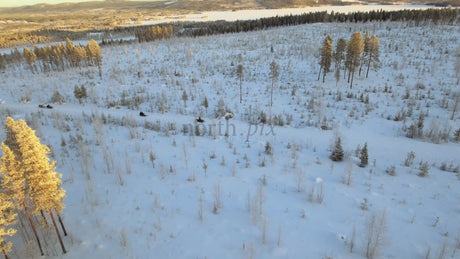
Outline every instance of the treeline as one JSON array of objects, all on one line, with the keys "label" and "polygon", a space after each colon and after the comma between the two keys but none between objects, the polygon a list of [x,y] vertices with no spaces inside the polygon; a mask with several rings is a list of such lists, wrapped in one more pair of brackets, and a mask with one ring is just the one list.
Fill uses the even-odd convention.
[{"label": "treeline", "polygon": [[[160,29],[171,28],[167,37],[175,36],[178,37],[194,37],[217,34],[245,32],[251,31],[262,30],[273,27],[287,26],[316,23],[372,22],[393,21],[404,21],[409,22],[416,26],[421,26],[431,24],[446,24],[451,25],[457,22],[459,18],[460,9],[456,8],[433,8],[422,10],[403,10],[395,11],[375,10],[367,12],[340,13],[334,12],[328,13],[327,11],[307,13],[295,15],[278,16],[253,20],[223,21],[223,20],[207,22],[183,22],[164,25]],[[134,34],[139,41],[147,41],[164,38],[157,25],[153,26],[119,27],[112,30],[115,33],[127,33]],[[103,40],[101,45],[108,45],[117,44],[130,43],[133,41],[113,40]]]},{"label": "treeline", "polygon": [[29,50],[26,46],[22,53],[16,48],[9,54],[0,55],[0,69],[4,69],[9,64],[15,64],[25,62],[33,73],[56,71],[63,71],[67,68],[93,66],[97,66],[99,69],[99,74],[101,77],[102,56],[99,44],[96,41],[92,40],[85,46],[81,45],[75,45],[70,39],[66,39],[66,43],[57,44],[53,46],[50,45],[42,47],[35,46],[33,50]]},{"label": "treeline", "polygon": [[392,11],[378,10],[366,12],[340,13],[333,12],[329,13],[327,11],[299,14],[301,15],[295,15],[279,16],[254,20],[248,20],[231,22],[223,21],[207,22],[185,23],[175,25],[175,36],[200,36],[218,34],[243,32],[267,29],[271,27],[288,26],[315,23],[351,22],[402,21],[412,22],[415,26],[426,25],[430,23],[437,24],[447,24],[452,25],[458,20],[460,9],[456,8],[444,8],[442,9],[408,10]]},{"label": "treeline", "polygon": [[11,34],[3,33],[3,35],[0,35],[0,48],[5,48],[9,47],[26,43],[35,44],[41,43],[44,42],[49,42],[52,38],[32,33],[23,33]]},{"label": "treeline", "polygon": [[154,26],[145,28],[141,30],[136,31],[135,35],[139,42],[145,42],[152,41],[160,39],[169,38],[173,36],[174,32],[172,24],[167,26]]}]

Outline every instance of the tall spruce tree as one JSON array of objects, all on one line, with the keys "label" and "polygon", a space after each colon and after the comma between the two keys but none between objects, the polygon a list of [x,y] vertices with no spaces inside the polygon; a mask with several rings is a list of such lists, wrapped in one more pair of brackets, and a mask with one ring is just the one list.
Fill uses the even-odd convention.
[{"label": "tall spruce tree", "polygon": [[360,155],[360,162],[359,166],[362,167],[366,167],[368,164],[368,154],[367,141],[364,146],[361,150]]},{"label": "tall spruce tree", "polygon": [[355,32],[357,33],[353,33],[349,41],[347,46],[346,63],[347,68],[349,73],[348,77],[348,81],[350,84],[350,88],[352,88],[353,84],[354,74],[356,70],[356,68],[360,66],[361,52],[362,54],[364,48],[364,44],[361,33],[359,32]]},{"label": "tall spruce tree", "polygon": [[332,39],[330,35],[328,35],[325,39],[322,46],[320,50],[321,55],[320,56],[320,68],[318,76],[318,80],[320,79],[321,71],[323,75],[323,82],[324,84],[326,74],[331,71],[330,70],[330,69],[332,61]]},{"label": "tall spruce tree", "polygon": [[333,161],[343,161],[344,153],[341,142],[341,138],[339,136],[335,141],[334,145],[330,158]]}]

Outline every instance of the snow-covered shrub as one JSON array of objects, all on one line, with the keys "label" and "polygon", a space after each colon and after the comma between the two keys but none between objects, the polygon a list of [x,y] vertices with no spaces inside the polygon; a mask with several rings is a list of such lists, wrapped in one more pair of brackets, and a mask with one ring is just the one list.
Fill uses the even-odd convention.
[{"label": "snow-covered shrub", "polygon": [[424,177],[428,176],[429,172],[429,166],[428,162],[425,162],[421,161],[419,167],[419,171],[418,176],[423,177]]},{"label": "snow-covered shrub", "polygon": [[395,166],[391,166],[385,169],[385,173],[386,173],[391,176],[395,176],[396,175],[396,171]]},{"label": "snow-covered shrub", "polygon": [[65,103],[64,97],[59,93],[59,91],[55,90],[57,91],[54,91],[52,96],[51,98],[51,102],[57,104],[61,104]]}]

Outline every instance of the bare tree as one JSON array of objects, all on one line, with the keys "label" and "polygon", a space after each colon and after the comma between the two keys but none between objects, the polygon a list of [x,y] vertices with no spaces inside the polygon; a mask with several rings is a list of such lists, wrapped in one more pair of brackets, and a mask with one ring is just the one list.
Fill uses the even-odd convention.
[{"label": "bare tree", "polygon": [[240,103],[242,103],[242,81],[244,74],[244,69],[243,64],[242,66],[241,64],[237,66],[237,70],[236,73],[239,80],[240,99]]},{"label": "bare tree", "polygon": [[273,101],[273,97],[274,85],[277,79],[278,79],[279,73],[279,65],[274,61],[272,61],[270,65],[270,75],[272,82],[271,86],[270,103],[270,107],[272,107]]},{"label": "bare tree", "polygon": [[451,117],[451,120],[454,120],[455,114],[458,108],[460,101],[460,92],[456,92],[451,95],[453,95],[453,99],[454,103],[453,109]]}]

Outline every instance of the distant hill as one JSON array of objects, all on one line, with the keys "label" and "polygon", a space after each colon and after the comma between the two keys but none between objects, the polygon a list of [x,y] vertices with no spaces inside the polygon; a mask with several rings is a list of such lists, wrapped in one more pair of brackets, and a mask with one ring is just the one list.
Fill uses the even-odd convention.
[{"label": "distant hill", "polygon": [[[339,5],[352,4],[348,1],[343,3],[341,0],[251,0],[204,0],[200,1],[192,0],[179,0],[153,1],[149,2],[143,1],[134,1],[110,0],[108,1],[92,1],[80,3],[68,3],[49,5],[51,4],[40,4],[29,6],[6,8],[0,8],[0,15],[10,14],[21,14],[63,12],[75,12],[92,10],[101,8],[120,11],[133,10],[155,10],[186,11],[208,11],[217,10],[256,9],[279,8],[298,7],[328,5]],[[425,4],[443,6],[460,6],[460,1],[456,0],[417,0],[409,2],[412,4]],[[369,0],[370,3],[392,4],[396,1],[386,0]],[[401,4],[406,3],[401,0]]]}]

